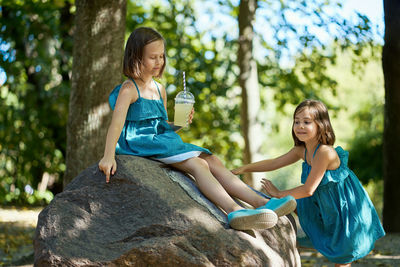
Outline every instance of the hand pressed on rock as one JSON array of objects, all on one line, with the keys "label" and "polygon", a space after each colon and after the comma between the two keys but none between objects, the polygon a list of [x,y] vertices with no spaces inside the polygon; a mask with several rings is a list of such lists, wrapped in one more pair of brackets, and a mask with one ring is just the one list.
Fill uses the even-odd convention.
[{"label": "hand pressed on rock", "polygon": [[106,178],[106,183],[108,183],[110,179],[110,174],[113,175],[115,174],[117,168],[117,164],[116,163],[115,158],[111,159],[105,158],[103,157],[100,161],[98,165],[100,170],[105,174]]}]

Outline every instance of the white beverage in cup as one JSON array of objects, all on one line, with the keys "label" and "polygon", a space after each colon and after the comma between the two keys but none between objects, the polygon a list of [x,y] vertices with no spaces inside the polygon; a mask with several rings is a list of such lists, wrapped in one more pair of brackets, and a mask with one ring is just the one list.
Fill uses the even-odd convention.
[{"label": "white beverage in cup", "polygon": [[175,99],[175,106],[174,121],[174,125],[184,127],[188,126],[188,122],[189,116],[193,107],[193,105],[195,102],[193,94],[187,91],[183,91],[179,93],[178,93]]}]

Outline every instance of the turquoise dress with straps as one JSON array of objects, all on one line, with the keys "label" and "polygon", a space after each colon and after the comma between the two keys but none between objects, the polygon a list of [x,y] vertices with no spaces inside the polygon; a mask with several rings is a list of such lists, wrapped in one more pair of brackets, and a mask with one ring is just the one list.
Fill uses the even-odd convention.
[{"label": "turquoise dress with straps", "polygon": [[[154,81],[158,91],[160,99],[152,100],[141,97],[139,89],[135,81],[132,79],[138,93],[138,98],[134,103],[130,104],[122,131],[116,146],[116,154],[123,154],[143,157],[147,157],[169,164],[183,161],[190,158],[199,156],[202,153],[212,154],[209,150],[192,144],[184,143],[180,137],[167,122],[168,119],[167,114],[160,91],[156,82]],[[109,97],[109,103],[112,110],[114,109],[122,83],[114,88]]]},{"label": "turquoise dress with straps", "polygon": [[[315,249],[316,249],[327,258],[334,263],[347,263],[352,262],[365,256],[374,248],[374,244],[376,240],[385,235],[385,233],[375,209],[367,193],[364,189],[356,176],[347,166],[348,160],[348,153],[339,146],[335,148],[340,160],[340,166],[334,170],[326,170],[326,171],[320,183],[312,196],[297,200],[297,207],[298,215],[301,226]],[[306,156],[307,150],[305,152],[305,160],[302,165],[301,184],[305,183],[311,170],[311,166],[307,162]],[[314,157],[319,145],[318,145],[312,157]]]}]

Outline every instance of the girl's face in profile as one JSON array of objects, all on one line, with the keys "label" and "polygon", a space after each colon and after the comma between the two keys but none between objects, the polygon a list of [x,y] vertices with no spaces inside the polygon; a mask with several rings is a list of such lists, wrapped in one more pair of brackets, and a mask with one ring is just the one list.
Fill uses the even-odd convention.
[{"label": "girl's face in profile", "polygon": [[313,118],[311,112],[310,114],[309,108],[305,108],[299,112],[295,115],[295,117],[293,125],[293,130],[297,138],[301,141],[306,143],[307,142],[317,140],[318,128],[318,127]]},{"label": "girl's face in profile", "polygon": [[164,64],[164,43],[162,40],[158,40],[148,44],[144,47],[143,54],[143,56],[142,73],[146,75],[157,76],[158,76]]}]

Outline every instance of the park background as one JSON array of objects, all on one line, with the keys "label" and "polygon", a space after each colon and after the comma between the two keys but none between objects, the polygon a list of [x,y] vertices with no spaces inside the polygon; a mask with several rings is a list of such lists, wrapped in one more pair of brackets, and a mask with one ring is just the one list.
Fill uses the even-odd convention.
[{"label": "park background", "polygon": [[[270,158],[286,152],[294,145],[291,135],[292,113],[296,105],[306,98],[321,99],[328,106],[337,139],[336,143],[350,152],[350,166],[364,184],[381,217],[383,205],[383,175],[382,158],[385,92],[382,65],[382,51],[384,35],[383,2],[369,0],[362,3],[355,1],[258,1],[254,20],[247,23],[253,26],[251,61],[256,63],[257,85],[246,89],[250,93],[256,91],[256,99],[246,99],[251,107],[258,107],[251,123],[243,130],[243,88],[240,77],[243,68],[238,61],[239,40],[240,1],[173,0],[143,1],[127,1],[124,40],[138,26],[154,27],[165,37],[167,45],[167,66],[164,77],[159,80],[168,89],[168,116],[173,119],[173,97],[183,88],[182,71],[186,73],[186,84],[196,98],[194,123],[180,134],[185,141],[209,148],[222,159],[228,168],[234,168],[246,162],[245,148],[253,145],[252,159]],[[73,73],[73,58],[76,6],[75,1],[57,0],[6,1],[1,2],[0,52],[2,56],[0,72],[0,204],[4,207],[44,207],[62,188],[66,178],[67,129]],[[299,184],[301,161],[292,166],[262,175],[271,179],[282,190]],[[110,116],[110,112],[101,107],[90,122],[95,125],[101,116]],[[10,261],[11,252],[18,250],[17,241],[14,247],[9,245],[1,261]],[[247,127],[257,134],[250,141],[257,144],[246,144]],[[108,62],[99,62],[100,66],[85,66],[99,69],[104,73],[108,71]],[[86,160],[77,172],[97,162],[98,158]],[[257,187],[259,177],[242,177]],[[93,142],[103,151],[105,138],[100,138]],[[91,96],[106,102],[108,95],[98,93]],[[112,88],[97,88],[99,92],[110,92]],[[103,11],[100,16],[114,16]],[[104,133],[108,126],[101,124]],[[122,81],[122,73],[116,79]],[[119,44],[122,52],[124,43]]]}]

